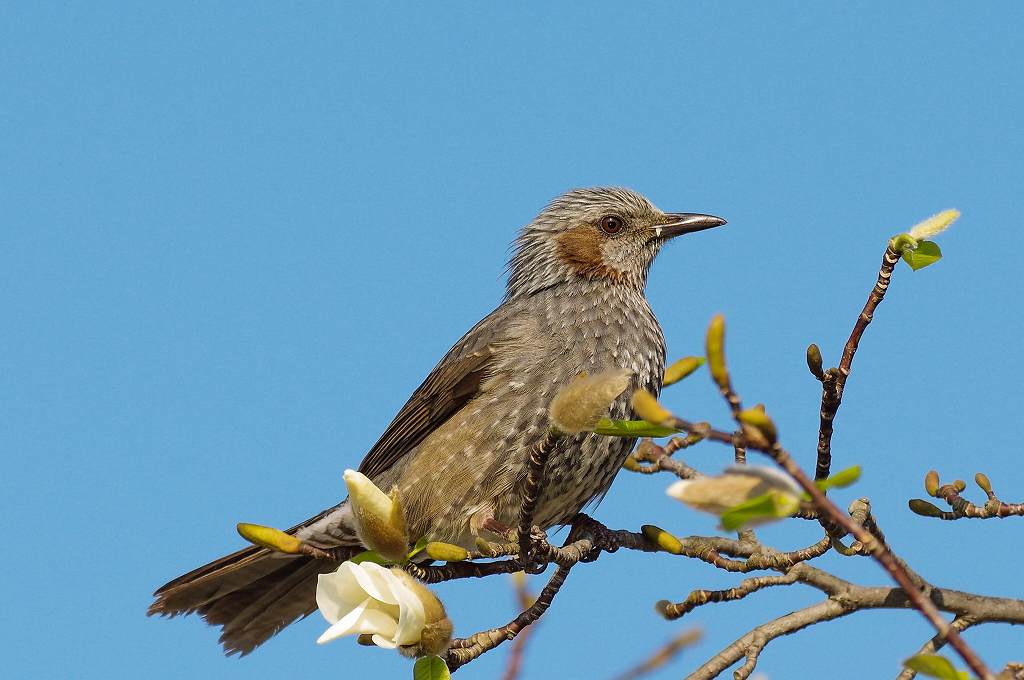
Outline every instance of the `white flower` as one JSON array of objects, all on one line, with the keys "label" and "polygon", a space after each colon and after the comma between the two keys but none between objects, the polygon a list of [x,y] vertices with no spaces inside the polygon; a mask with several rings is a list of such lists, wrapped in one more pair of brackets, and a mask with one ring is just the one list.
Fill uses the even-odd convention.
[{"label": "white flower", "polygon": [[960,212],[954,209],[948,209],[937,214],[917,224],[908,232],[911,237],[918,241],[927,239],[936,235],[947,229],[960,216]]},{"label": "white flower", "polygon": [[397,562],[404,560],[407,552],[409,540],[403,511],[398,496],[397,488],[393,488],[390,495],[386,494],[380,489],[366,476],[354,470],[346,469],[343,476],[349,493],[349,501],[355,521],[357,535],[366,547],[379,553],[389,560]]},{"label": "white flower", "polygon": [[316,641],[321,644],[349,635],[370,635],[374,644],[383,648],[396,648],[415,655],[422,652],[437,653],[446,649],[451,636],[452,627],[439,600],[426,588],[401,569],[389,569],[372,562],[354,563],[346,560],[335,572],[319,575],[316,593],[316,601],[321,613],[331,625]]},{"label": "white flower", "polygon": [[773,467],[746,465],[729,466],[721,476],[707,476],[674,482],[667,490],[668,495],[687,504],[695,509],[718,515],[735,506],[762,495],[775,492],[791,504],[798,506],[802,491],[798,484],[788,475]]}]

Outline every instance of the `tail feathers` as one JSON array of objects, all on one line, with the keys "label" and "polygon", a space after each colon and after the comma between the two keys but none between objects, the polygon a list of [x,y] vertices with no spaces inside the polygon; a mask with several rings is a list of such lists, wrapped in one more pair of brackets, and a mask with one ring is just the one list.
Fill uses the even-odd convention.
[{"label": "tail feathers", "polygon": [[[154,594],[156,598],[149,608],[148,615],[175,616],[182,614],[199,613],[209,624],[223,627],[220,639],[226,654],[247,654],[291,623],[312,613],[316,608],[315,596],[317,575],[337,569],[339,562],[317,559],[299,555],[285,555],[256,547],[250,547],[221,558],[175,579],[158,589]],[[292,534],[324,517],[326,512],[288,531]]]}]

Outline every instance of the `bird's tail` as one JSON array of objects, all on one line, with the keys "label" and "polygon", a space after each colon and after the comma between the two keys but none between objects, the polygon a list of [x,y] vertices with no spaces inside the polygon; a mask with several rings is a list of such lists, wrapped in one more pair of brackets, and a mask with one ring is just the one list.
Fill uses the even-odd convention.
[{"label": "bird's tail", "polygon": [[[181,614],[199,613],[209,624],[222,627],[220,639],[226,653],[245,655],[292,623],[316,610],[315,594],[318,574],[335,570],[341,562],[299,555],[288,555],[253,546],[230,554],[172,580],[154,592],[156,598],[149,608],[148,615],[175,616]],[[329,514],[330,510],[287,531],[292,535],[322,520]]]}]

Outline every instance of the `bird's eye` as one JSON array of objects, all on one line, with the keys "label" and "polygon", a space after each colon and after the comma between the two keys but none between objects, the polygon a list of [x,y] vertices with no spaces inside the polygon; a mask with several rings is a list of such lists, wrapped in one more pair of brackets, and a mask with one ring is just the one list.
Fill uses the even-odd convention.
[{"label": "bird's eye", "polygon": [[615,235],[621,232],[624,226],[623,220],[619,217],[615,215],[608,215],[601,218],[599,222],[599,227],[604,234]]}]

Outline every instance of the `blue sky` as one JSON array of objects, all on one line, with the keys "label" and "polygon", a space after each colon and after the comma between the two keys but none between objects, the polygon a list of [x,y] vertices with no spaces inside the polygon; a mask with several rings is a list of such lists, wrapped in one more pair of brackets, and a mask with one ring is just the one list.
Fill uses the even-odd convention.
[{"label": "blue sky", "polygon": [[[0,8],[0,347],[1,510],[6,529],[1,628],[8,677],[270,677],[275,675],[409,677],[408,662],[389,652],[313,643],[325,624],[315,615],[244,659],[225,659],[202,621],[145,619],[150,592],[171,577],[240,546],[235,521],[287,526],[340,499],[342,469],[355,466],[406,397],[454,340],[499,302],[508,241],[551,197],[571,187],[613,183],[643,191],[665,210],[719,213],[730,226],[673,242],[655,265],[647,292],[675,357],[699,352],[707,319],[725,313],[732,373],[747,402],[767,402],[788,447],[810,467],[816,437],[818,392],[802,358],[811,340],[834,362],[876,274],[886,238],[940,209],[957,206],[965,216],[941,241],[945,260],[919,273],[901,266],[858,355],[834,438],[836,466],[865,465],[863,480],[836,499],[870,496],[881,525],[899,554],[937,584],[1024,598],[1024,586],[1007,565],[1021,559],[1018,522],[929,522],[905,510],[930,466],[952,479],[985,470],[1008,501],[1024,496],[1016,431],[1022,335],[1020,268],[1024,138],[1020,76],[1022,8],[1017,3],[643,3],[389,6],[312,3],[37,3]],[[654,677],[680,677],[753,626],[819,598],[795,587],[700,610],[676,623],[657,618],[652,603],[703,587],[729,587],[737,578],[670,556],[614,554],[576,570],[530,645],[525,677],[607,677],[628,667],[683,627],[701,626],[705,640]],[[920,616],[865,612],[771,644],[758,666],[772,677],[888,677],[931,633]],[[595,516],[617,528],[656,523],[681,534],[714,532],[713,521],[673,504],[662,494],[670,479],[621,475]],[[503,623],[515,613],[508,583],[495,579],[440,587],[460,634]],[[688,417],[726,423],[727,412],[703,374],[667,392],[665,403]],[[989,625],[966,636],[998,668],[1024,648],[1020,631]],[[869,562],[829,555],[821,564],[865,584],[887,582]],[[779,548],[800,548],[819,537],[800,523],[762,531]],[[729,451],[707,445],[686,460],[713,472],[725,464]],[[499,650],[460,672],[460,677],[493,677],[504,665]]]}]

